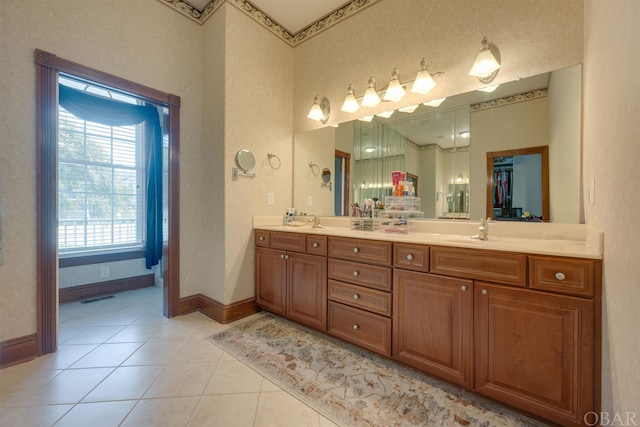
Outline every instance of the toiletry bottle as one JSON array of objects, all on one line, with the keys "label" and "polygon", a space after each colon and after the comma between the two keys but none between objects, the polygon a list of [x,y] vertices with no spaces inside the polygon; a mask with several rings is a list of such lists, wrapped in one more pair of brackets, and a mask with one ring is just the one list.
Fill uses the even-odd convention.
[{"label": "toiletry bottle", "polygon": [[479,240],[485,241],[488,240],[488,231],[485,219],[481,219],[480,221],[480,225],[478,231],[479,231],[479,235],[478,236]]}]

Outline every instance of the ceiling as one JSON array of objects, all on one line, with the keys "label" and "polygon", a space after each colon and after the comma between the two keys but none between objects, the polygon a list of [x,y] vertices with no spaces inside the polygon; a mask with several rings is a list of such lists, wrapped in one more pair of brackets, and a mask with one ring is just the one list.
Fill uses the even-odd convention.
[{"label": "ceiling", "polygon": [[[259,9],[287,30],[290,34],[295,34],[306,27],[352,1],[338,0],[252,0],[249,2]],[[203,11],[212,0],[187,0],[185,1],[200,11]]]}]

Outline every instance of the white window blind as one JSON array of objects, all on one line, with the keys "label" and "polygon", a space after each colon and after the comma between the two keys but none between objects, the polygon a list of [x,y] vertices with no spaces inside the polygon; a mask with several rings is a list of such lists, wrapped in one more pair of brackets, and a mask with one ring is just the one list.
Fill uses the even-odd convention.
[{"label": "white window blind", "polygon": [[85,251],[143,246],[144,221],[143,196],[144,178],[143,168],[142,125],[114,127],[81,120],[59,106],[58,163],[58,245],[61,254]]}]

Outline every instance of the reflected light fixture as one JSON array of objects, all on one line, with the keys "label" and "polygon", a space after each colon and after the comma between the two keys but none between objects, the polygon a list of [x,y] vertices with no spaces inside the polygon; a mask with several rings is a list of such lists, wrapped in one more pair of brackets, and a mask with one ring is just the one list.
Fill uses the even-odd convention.
[{"label": "reflected light fixture", "polygon": [[455,178],[456,183],[462,183],[464,179],[463,175],[461,174],[463,173],[459,173],[456,178],[456,180]]},{"label": "reflected light fixture", "polygon": [[394,68],[393,70],[391,79],[383,97],[383,100],[386,101],[396,102],[402,99],[406,93],[406,92],[402,85],[399,81],[399,72],[398,68]]},{"label": "reflected light fixture", "polygon": [[437,85],[427,70],[426,58],[423,58],[420,64],[420,69],[417,74],[411,90],[412,93],[426,94]]},{"label": "reflected light fixture", "polygon": [[373,115],[369,115],[371,116],[365,116],[358,119],[358,120],[366,122],[371,122],[373,118]]},{"label": "reflected light fixture", "polygon": [[377,116],[385,118],[389,118],[393,115],[394,111],[395,110],[390,110],[392,111],[389,111],[378,113],[375,115]]},{"label": "reflected light fixture", "polygon": [[500,54],[498,49],[495,45],[488,43],[486,35],[481,42],[482,48],[478,54],[474,63],[469,73],[469,75],[477,77],[480,82],[485,83],[489,83],[497,76],[499,68],[501,67],[500,60]]},{"label": "reflected light fixture", "polygon": [[446,99],[447,98],[439,98],[441,99],[436,99],[429,101],[423,103],[423,105],[434,107],[437,107],[443,103]]},{"label": "reflected light fixture", "polygon": [[499,84],[488,86],[478,89],[478,91],[481,91],[489,93],[493,92],[499,87]]},{"label": "reflected light fixture", "polygon": [[368,153],[371,153],[376,151],[376,148],[374,147],[369,146],[364,148],[364,151]]},{"label": "reflected light fixture", "polygon": [[400,108],[399,107],[398,111],[408,113],[412,113],[418,108],[419,104],[414,105]]},{"label": "reflected light fixture", "polygon": [[468,131],[463,131],[459,132],[459,134],[462,138],[467,139],[469,138],[470,134],[471,133],[467,130]]},{"label": "reflected light fixture", "polygon": [[349,84],[347,94],[341,109],[341,111],[352,113],[356,112],[360,107],[355,97],[354,89],[353,84]]},{"label": "reflected light fixture", "polygon": [[368,86],[365,92],[361,105],[365,107],[376,107],[381,101],[376,91],[375,85],[376,83],[375,77],[371,76],[368,82]]},{"label": "reflected light fixture", "polygon": [[330,103],[326,97],[321,100],[317,94],[314,99],[314,103],[307,116],[310,119],[326,124],[329,118],[330,112]]}]

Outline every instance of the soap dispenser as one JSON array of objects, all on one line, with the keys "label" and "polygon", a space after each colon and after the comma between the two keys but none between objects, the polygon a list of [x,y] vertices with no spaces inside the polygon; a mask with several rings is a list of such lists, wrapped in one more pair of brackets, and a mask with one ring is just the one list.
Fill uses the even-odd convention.
[{"label": "soap dispenser", "polygon": [[479,232],[478,236],[479,240],[485,241],[488,240],[488,227],[487,223],[485,219],[481,219],[480,221],[480,225],[478,230]]}]

